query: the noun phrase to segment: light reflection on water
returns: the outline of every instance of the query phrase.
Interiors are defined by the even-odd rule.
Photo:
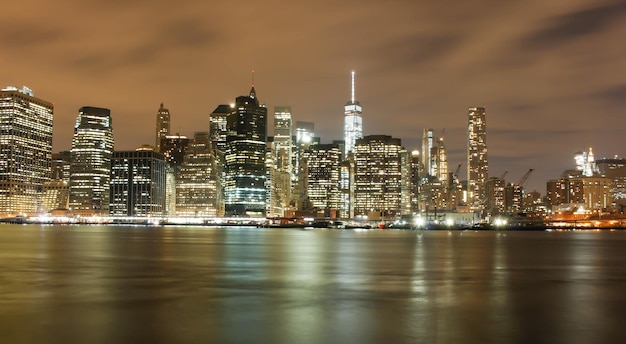
[[[373,231],[182,227],[17,226],[0,225],[0,331],[6,343],[35,342],[168,342],[381,343],[512,343],[621,343],[626,335],[624,316],[626,279],[623,249],[626,243],[626,232],[563,232]]]

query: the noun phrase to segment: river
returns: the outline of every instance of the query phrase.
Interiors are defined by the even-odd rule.
[[[626,231],[506,232],[484,231],[307,230],[246,228],[4,225],[0,225],[0,337],[2,343],[565,343],[626,343]]]

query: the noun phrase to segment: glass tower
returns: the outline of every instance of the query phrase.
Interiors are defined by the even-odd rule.
[[[266,183],[267,178],[266,163],[267,117],[267,108],[259,103],[253,85],[248,96],[240,96],[236,98],[235,106],[228,116],[227,121],[227,137],[225,157],[225,179],[224,183],[225,201],[225,209],[226,215],[239,216],[264,216],[266,209],[266,198],[267,194]]]
[[[70,153],[70,209],[73,214],[94,215],[109,215],[111,161],[114,144],[112,122],[109,109],[93,107],[82,107],[76,120]]]
[[[38,211],[40,194],[42,186],[50,181],[50,171],[52,151],[53,113],[53,104],[34,97],[33,91],[25,87],[19,89],[15,87],[8,87],[0,91],[0,213],[7,214],[18,214]]]
[[[355,71],[352,71],[351,76],[351,100],[347,102],[344,108],[345,119],[344,120],[344,132],[345,150],[344,159],[348,157],[348,152],[354,152],[355,141],[363,137],[362,113],[362,109],[358,101],[355,100]]]

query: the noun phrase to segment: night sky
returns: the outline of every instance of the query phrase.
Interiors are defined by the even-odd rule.
[[[574,166],[573,153],[593,147],[596,158],[626,155],[623,134],[626,130],[626,1],[537,0],[483,1],[260,1],[74,0],[70,1],[22,0],[3,2],[0,14],[0,87],[26,85],[34,90],[35,96],[55,103],[54,151],[69,150],[75,117],[81,106],[108,107],[112,111],[116,150],[133,149],[142,144],[154,144],[156,113],[162,101],[172,114],[172,132],[192,136],[194,131],[208,130],[208,116],[217,105],[232,103],[237,96],[249,93],[253,71],[257,96],[273,114],[274,105],[292,105],[294,121],[312,121],[323,143],[342,138],[343,106],[350,98],[350,70],[356,70],[356,97],[363,107],[364,135],[385,134],[400,138],[407,150],[420,149],[422,128],[434,128],[436,136],[444,135],[452,171],[462,162],[461,176],[465,179],[468,106],[486,106],[490,176],[499,176],[507,169],[509,181],[516,182],[530,168],[536,169],[525,185],[545,194],[545,181]]]

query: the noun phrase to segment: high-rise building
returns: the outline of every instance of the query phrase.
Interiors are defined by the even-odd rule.
[[[133,216],[142,217],[165,216],[166,186],[166,164],[163,154],[156,152],[152,148],[141,147],[132,151],[114,151],[111,163],[110,216]]]
[[[195,133],[193,142],[189,144],[186,150],[184,160],[180,168],[176,184],[176,212],[177,216],[190,216],[209,217],[224,216],[224,207],[216,160],[212,150],[208,132],[199,132]]]
[[[600,174],[612,180],[611,193],[613,201],[616,205],[626,206],[626,159],[615,157],[611,158],[600,159],[595,162],[600,173]]]
[[[165,159],[167,163],[177,168],[182,164],[184,159],[185,151],[191,140],[188,137],[176,134],[178,135],[168,135],[161,139],[160,150],[159,152],[163,154]]]
[[[402,209],[402,170],[403,166],[402,154],[407,151],[401,146],[401,139],[385,135],[369,135],[356,141],[354,156],[355,169],[354,174],[354,197],[355,201],[354,208],[355,216],[366,216],[370,218],[391,218],[401,215]]]
[[[42,210],[47,212],[60,210],[61,211],[67,211],[69,204],[69,192],[70,170],[70,151],[64,151],[62,152],[52,154],[51,169],[51,181],[44,184],[41,205]]]
[[[227,117],[227,142],[225,156],[225,179],[224,183],[225,201],[225,210],[227,215],[241,216],[245,215],[254,216],[264,216],[266,208],[266,181],[267,177],[266,164],[267,116],[267,108],[258,101],[253,85],[248,96],[241,96],[236,98],[235,107]]]
[[[111,159],[113,154],[114,142],[113,136],[112,121],[109,109],[93,107],[82,107],[76,120],[70,155],[70,211],[76,214],[93,215],[108,215],[109,213]]]
[[[433,172],[436,167],[433,164],[432,154],[434,146],[433,135],[433,129],[427,128],[423,128],[422,145],[422,155],[421,153],[422,163],[423,167],[426,172],[424,178],[428,175],[434,176]]]
[[[488,176],[487,143],[486,145],[486,112],[484,107],[471,107],[468,111],[468,161],[467,165],[468,177],[467,182],[468,204],[472,210],[483,210],[486,199],[486,191],[485,186]]]
[[[292,182],[297,181],[293,166],[292,150],[293,146],[292,125],[292,114],[291,107],[287,106],[276,106],[274,112],[274,136],[270,146],[272,164],[268,167],[271,172],[271,181],[270,192],[272,208],[271,214],[278,216],[282,216],[289,205],[291,201]]]
[[[216,108],[210,115],[209,134],[212,146],[214,152],[219,152],[224,153],[226,147],[227,129],[227,120],[228,114],[232,112],[233,108],[229,105],[221,104],[216,107]]]
[[[339,145],[335,144],[315,144],[306,149],[303,155],[304,167],[307,183],[306,192],[308,199],[312,206],[326,217],[335,217],[344,216],[347,214],[339,214],[341,198],[340,188],[340,183],[341,157],[342,153],[339,149]]]
[[[344,159],[348,157],[348,152],[354,152],[355,144],[356,140],[363,137],[362,108],[357,100],[355,100],[355,71],[352,71],[351,76],[351,98],[344,107],[344,140],[345,144]]]
[[[52,149],[53,115],[53,104],[35,97],[32,91],[26,87],[19,89],[15,87],[8,87],[0,91],[0,213],[9,214],[31,213],[38,211],[42,185],[50,181],[50,172]]]
[[[505,193],[506,183],[504,179],[497,177],[492,177],[487,180],[486,185],[486,194],[487,196],[485,205],[485,209],[489,214],[494,215],[499,214],[504,212],[506,208],[505,197]]]
[[[436,163],[437,168],[436,173],[437,173],[436,177],[446,186],[449,184],[448,181],[449,176],[448,171],[447,152],[444,143],[443,137],[439,139],[437,148]]]
[[[164,104],[162,102],[159,109],[157,113],[156,126],[156,142],[155,146],[157,152],[161,152],[161,140],[170,134],[170,115],[169,110],[164,108]]]

